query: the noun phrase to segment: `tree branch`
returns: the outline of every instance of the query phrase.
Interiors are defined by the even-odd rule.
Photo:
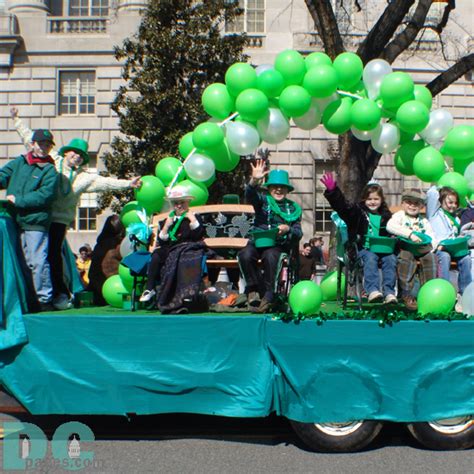
[[[339,54],[345,50],[344,46],[330,0],[305,0],[308,9],[316,25],[318,25],[325,52],[333,59]]]
[[[391,63],[404,51],[410,46],[417,36],[419,32],[423,27],[429,10],[434,0],[420,0],[406,28],[393,39],[386,47],[381,57]]]
[[[474,68],[474,52],[468,55],[463,57],[455,64],[432,80],[426,87],[430,90],[433,96],[438,94],[458,79],[463,75]]]
[[[408,12],[415,0],[393,0],[388,5],[379,19],[373,27],[359,47],[357,53],[365,63],[375,58],[378,58]]]

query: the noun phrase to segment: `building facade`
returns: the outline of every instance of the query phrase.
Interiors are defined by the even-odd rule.
[[[140,20],[140,10],[146,6],[146,0],[0,0],[0,165],[23,152],[24,148],[10,118],[10,107],[17,107],[21,117],[30,128],[50,128],[58,145],[65,144],[75,137],[81,137],[89,141],[92,159],[89,166],[99,172],[103,167],[100,157],[108,148],[114,135],[118,134],[118,120],[110,106],[122,81],[121,66],[114,58],[114,46],[121,44],[124,38],[135,32]],[[250,37],[249,54],[254,65],[271,64],[280,51],[291,48],[306,54],[323,48],[304,0],[239,0],[245,11],[239,22],[226,28],[232,31],[246,31]],[[324,171],[333,168],[333,157],[337,150],[337,137],[328,133],[321,127],[308,132],[293,127],[289,139],[278,145],[269,145],[272,165],[288,169],[295,185],[295,199],[301,203],[304,210],[304,230],[306,241],[315,233],[327,233],[330,211],[322,195],[318,179]],[[444,57],[437,39],[426,29],[415,47],[405,52],[392,66],[410,73],[417,83],[426,84],[440,71],[444,70],[457,58],[472,50],[473,2],[460,1],[452,13],[445,39]],[[333,4],[347,49],[354,50],[387,3],[373,0],[360,0],[361,12],[356,11],[353,1],[342,2],[334,0]],[[435,101],[435,106],[446,108],[453,114],[456,124],[473,119],[474,97],[472,74],[468,74],[444,91]],[[69,243],[75,252],[84,242],[93,245],[106,214],[97,215],[95,195],[84,195],[73,227],[68,234]],[[387,189],[390,202],[396,203],[401,189],[408,181],[394,170],[392,156],[384,156],[374,177]],[[435,1],[428,17],[435,25],[446,5],[445,1]]]

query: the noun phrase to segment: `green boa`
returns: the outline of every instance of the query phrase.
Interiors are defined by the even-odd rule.
[[[169,237],[171,241],[177,241],[177,239],[176,234],[182,222],[186,216],[187,211],[186,213],[185,211],[182,215],[180,215],[176,223],[173,227],[169,232]],[[173,210],[169,215],[169,217],[175,217],[176,213]]]
[[[300,206],[295,202],[285,198],[285,199],[279,202],[285,204],[285,213],[280,207],[274,198],[268,194],[267,196],[267,202],[270,210],[282,218],[285,222],[290,223],[296,221],[300,218],[302,214],[302,210]],[[294,211],[290,212],[290,202],[294,207]]]

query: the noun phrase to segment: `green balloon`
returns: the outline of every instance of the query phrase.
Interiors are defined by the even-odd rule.
[[[464,175],[465,172],[470,163],[470,161],[468,160],[454,160],[453,163],[453,170],[458,173]]]
[[[129,293],[123,284],[121,279],[118,274],[109,277],[104,283],[102,287],[102,294],[107,303],[112,306],[118,308],[122,308],[123,294],[127,294]]]
[[[419,291],[417,300],[418,302],[418,311],[422,316],[430,313],[439,314],[448,314],[453,308],[456,302],[456,291],[453,285],[449,281],[439,278],[428,281],[422,285]]]
[[[458,193],[460,200],[466,197],[469,191],[468,183],[465,177],[459,173],[455,172],[447,172],[441,176],[441,177],[438,181],[438,187],[449,187],[453,189]]]
[[[201,101],[204,109],[211,117],[222,120],[226,118],[232,113],[234,106],[234,100],[230,94],[225,84],[219,83],[215,83],[206,87],[202,95]]]
[[[411,176],[414,174],[413,163],[415,155],[426,146],[423,140],[417,140],[404,143],[397,151],[394,159],[394,163],[397,170],[402,174],[406,176]]]
[[[386,109],[396,109],[403,103],[414,98],[414,84],[410,75],[403,72],[395,72],[388,74],[383,78],[380,89],[380,96]]]
[[[268,112],[268,106],[269,104],[267,96],[260,90],[251,88],[240,93],[236,100],[236,110],[244,120],[254,122],[265,116]]]
[[[206,122],[198,125],[194,130],[192,136],[192,141],[195,148],[206,150],[215,146],[219,145],[224,139],[224,133],[221,127],[215,123],[210,122]]]
[[[390,108],[386,107],[381,99],[377,99],[376,102],[379,107],[380,107],[381,111],[382,117],[392,119],[395,117],[397,109],[395,108]]]
[[[427,87],[420,85],[414,85],[414,95],[415,99],[421,102],[430,110],[432,105],[432,96],[431,92]]]
[[[401,145],[412,141],[415,136],[415,133],[411,133],[400,130],[400,142],[399,142]],[[397,126],[399,125],[394,122],[392,123],[396,124]]]
[[[290,85],[284,89],[280,95],[279,102],[279,106],[284,114],[285,114],[289,117],[298,117],[304,115],[309,109],[311,105],[311,97],[307,90],[300,86],[296,85]]]
[[[381,116],[381,110],[373,100],[367,99],[360,99],[352,104],[351,111],[351,122],[357,129],[365,131],[372,130],[378,126],[380,122]]]
[[[364,84],[362,80],[360,81],[350,88],[348,88],[348,91],[352,93],[356,94],[364,98],[368,98],[367,93],[367,91]]]
[[[179,143],[178,148],[180,155],[184,158],[186,158],[191,152],[194,148],[193,139],[192,140],[193,134],[193,132],[187,132],[181,139]]]
[[[337,299],[337,271],[332,271],[327,273],[326,274],[321,281],[320,285],[322,292],[324,301],[332,301]],[[341,291],[343,294],[345,283],[345,275],[341,273]]]
[[[342,97],[344,98],[332,102],[327,106],[323,113],[322,120],[324,127],[330,132],[338,135],[347,132],[351,127],[351,115],[352,99],[348,97]]]
[[[165,188],[160,179],[154,176],[148,175],[141,178],[142,184],[140,188],[135,190],[135,195],[138,202],[146,209],[147,213],[151,214],[155,212],[159,212],[163,205],[165,196]]]
[[[443,154],[451,156],[456,160],[468,160],[474,156],[474,126],[470,125],[460,125],[452,128],[448,133],[443,146],[441,150]]]
[[[130,272],[130,269],[122,264],[119,264],[118,271],[118,273],[122,282],[123,286],[126,288],[127,292],[131,293],[133,289],[133,279],[134,279]]]
[[[257,75],[255,70],[250,64],[238,62],[229,67],[225,75],[225,81],[228,91],[232,96],[237,97],[243,90],[250,88],[255,88],[257,84]]]
[[[274,68],[281,73],[287,86],[294,85],[299,85],[302,81],[306,71],[304,58],[301,54],[294,50],[286,50],[279,53],[276,58]]]
[[[323,298],[323,294],[321,289],[317,284],[310,280],[304,280],[299,282],[294,286],[291,289],[289,296],[289,303],[290,307],[295,314],[311,315],[317,312],[321,305]]]
[[[179,169],[182,168],[176,181],[178,182],[186,178],[186,174],[183,167],[181,168],[182,162],[174,157],[165,157],[160,160],[157,164],[155,168],[155,176],[158,177],[165,186],[168,186],[172,181],[178,172]]]
[[[240,161],[240,156],[233,152],[229,150],[228,145],[225,139],[224,142],[217,146],[207,150],[207,155],[213,160],[216,170],[222,172],[227,172],[231,171],[236,168]]]
[[[306,70],[308,71],[312,68],[317,66],[324,65],[332,66],[332,61],[330,57],[326,54],[322,52],[314,52],[309,54],[309,55],[305,57],[305,62]]]
[[[429,110],[422,102],[415,100],[411,100],[402,104],[399,108],[396,114],[396,119],[399,125],[399,128],[404,131],[417,133],[424,129],[428,124],[430,116]]]
[[[357,54],[350,52],[345,52],[338,55],[335,59],[333,65],[337,73],[339,79],[338,83],[339,87],[346,89],[350,88],[357,84],[361,80],[363,71],[363,62]]]
[[[323,98],[331,96],[336,91],[338,82],[338,76],[335,68],[331,65],[326,65],[322,64],[311,68],[305,75],[303,81],[303,87],[308,91],[311,96],[319,98]]]
[[[206,204],[209,197],[209,193],[206,186],[203,184],[199,184],[187,179],[179,183],[178,187],[184,189],[191,194],[194,198],[190,201],[190,206],[198,206]]]
[[[137,211],[144,211],[144,208],[136,201],[131,201],[125,205],[120,213],[120,219],[125,228],[129,226],[130,224],[135,223],[140,223],[142,222],[140,218],[137,213]]]
[[[257,78],[257,88],[265,94],[269,98],[278,97],[284,88],[285,84],[283,76],[280,72],[274,69],[269,69],[262,72]]]
[[[441,177],[445,170],[445,165],[443,155],[432,146],[427,146],[419,151],[415,156],[413,162],[413,169],[416,176],[421,180],[425,182],[435,182]]]

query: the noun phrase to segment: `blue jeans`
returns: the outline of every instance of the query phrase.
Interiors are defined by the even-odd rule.
[[[444,279],[450,282],[449,272],[451,263],[451,259],[457,262],[458,274],[458,292],[462,295],[465,289],[471,281],[471,259],[469,254],[463,257],[459,258],[452,258],[448,252],[437,250],[436,254],[438,258],[439,272],[439,277]]]
[[[51,280],[50,267],[48,260],[48,232],[26,230],[21,232],[20,237],[23,251],[26,263],[31,272],[34,286],[39,303],[50,303],[52,300],[53,292]]]
[[[390,294],[395,294],[397,257],[393,254],[389,254],[385,255],[381,254],[376,254],[366,249],[363,249],[357,252],[363,263],[364,283],[364,289],[367,294],[369,294],[374,291],[380,291],[379,262],[381,262],[382,276],[382,284],[383,288],[382,292],[384,297]]]

